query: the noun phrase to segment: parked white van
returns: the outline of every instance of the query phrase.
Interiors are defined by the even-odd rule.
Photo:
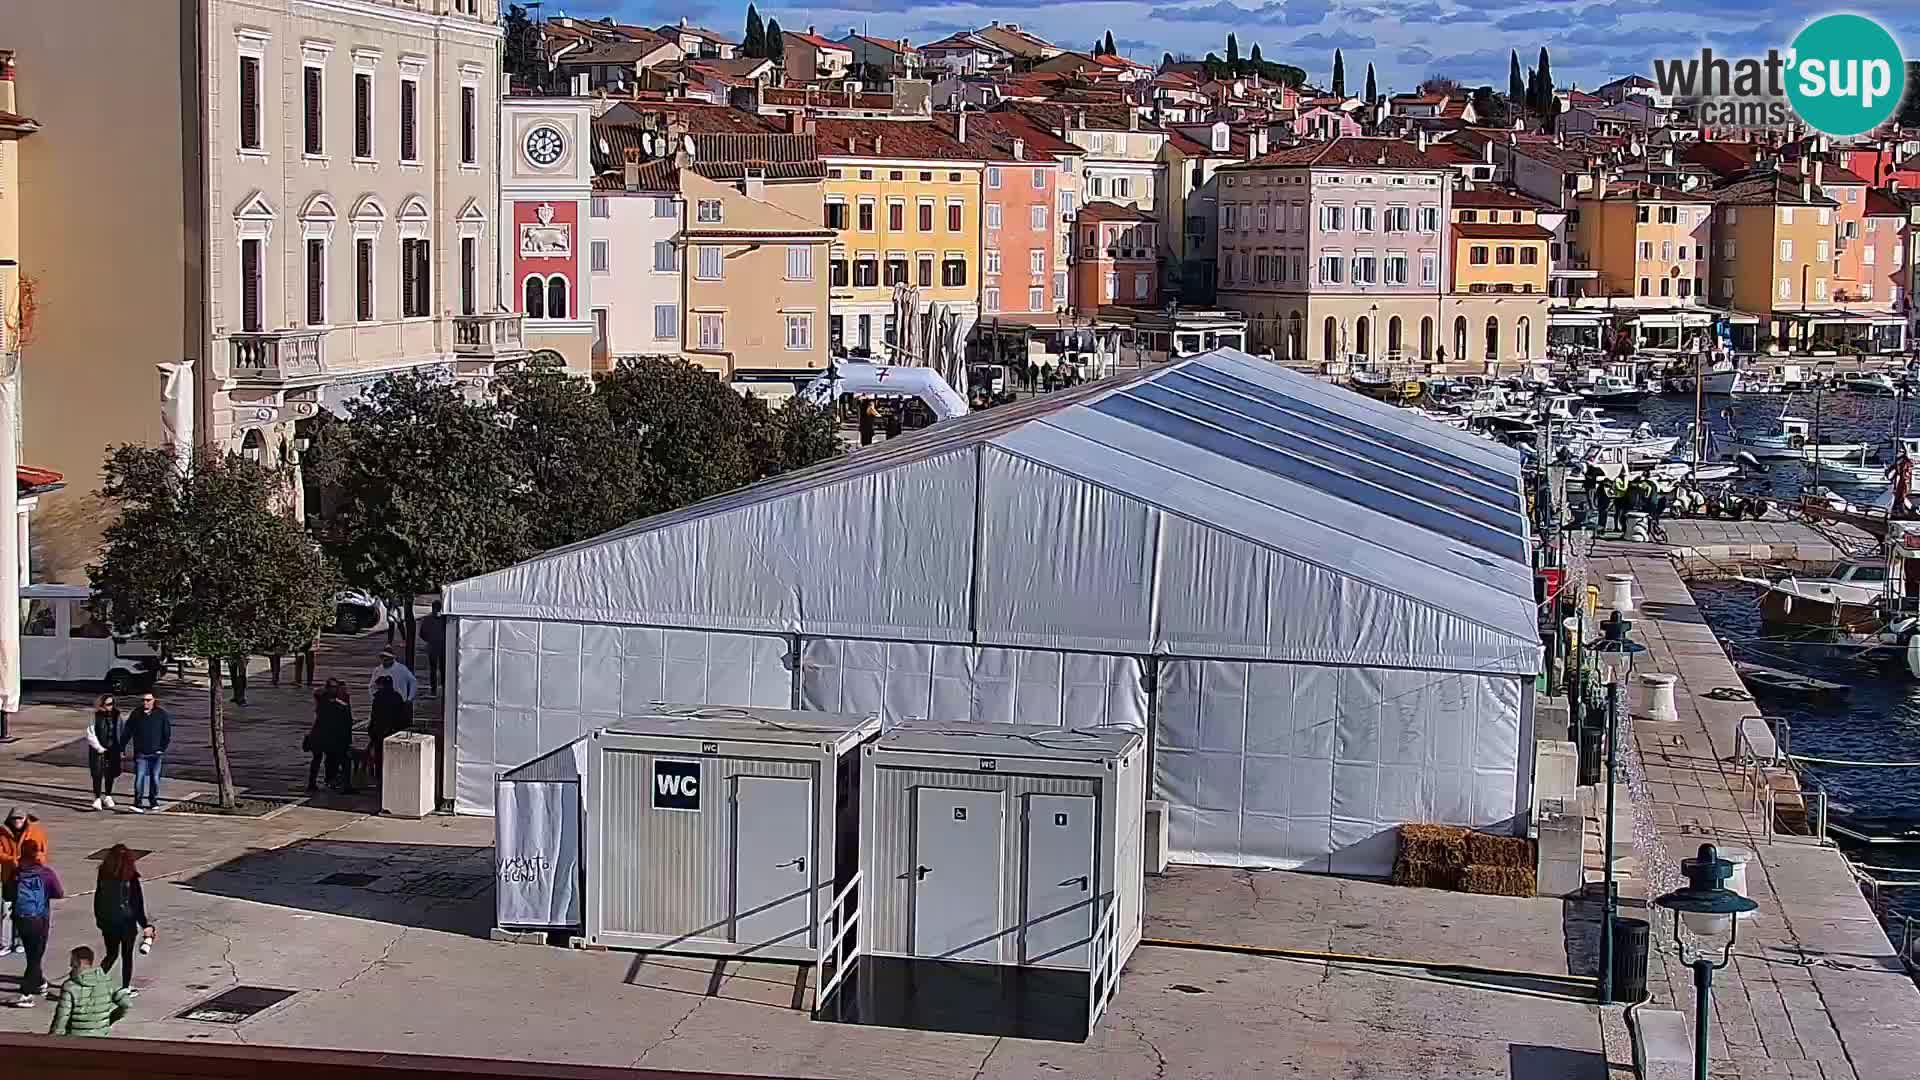
[[[115,638],[108,622],[93,610],[90,588],[80,585],[37,584],[20,589],[21,626],[20,639],[21,679],[28,681],[53,681],[104,684],[111,692],[122,693],[149,686],[163,667],[158,650],[142,639]]]

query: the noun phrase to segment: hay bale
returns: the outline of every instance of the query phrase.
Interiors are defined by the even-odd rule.
[[[1519,867],[1474,865],[1470,864],[1459,874],[1463,891],[1472,894],[1520,897],[1534,897],[1537,891],[1536,870],[1531,866]]]
[[[1533,867],[1535,863],[1533,843],[1529,838],[1472,832],[1467,836],[1465,845],[1466,865],[1512,867]]]
[[[1399,827],[1397,841],[1397,857],[1415,861],[1447,866],[1456,869],[1467,864],[1467,837],[1470,830],[1462,827],[1425,824],[1406,824]]]
[[[1407,858],[1403,856],[1395,860],[1390,878],[1392,884],[1409,887],[1438,889],[1458,891],[1460,869],[1450,864]]]

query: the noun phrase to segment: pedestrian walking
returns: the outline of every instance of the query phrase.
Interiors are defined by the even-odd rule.
[[[391,677],[382,675],[376,678],[373,695],[370,701],[368,725],[370,776],[377,784],[382,774],[384,754],[384,740],[394,733],[410,729],[412,725],[412,707],[399,693],[393,684]]]
[[[310,755],[308,793],[316,792],[323,769],[329,787],[342,793],[354,794],[350,757],[353,721],[350,697],[344,683],[331,678],[315,695],[315,717],[313,726],[304,744]]]
[[[417,689],[417,680],[413,672],[405,664],[399,663],[391,649],[380,652],[379,663],[370,675],[368,681],[368,694],[372,694],[379,678],[384,676],[392,679],[394,689],[410,704],[415,700]]]
[[[121,745],[123,723],[120,712],[112,694],[102,694],[97,699],[92,719],[87,730],[88,760],[93,796],[91,807],[94,811],[117,808],[112,792],[115,782],[122,772]]]
[[[136,946],[151,930],[137,867],[137,855],[124,844],[114,844],[101,861],[94,899],[95,920],[103,938],[104,948],[100,969],[110,974],[117,962],[121,964],[121,986],[131,994],[137,993],[132,987]]]
[[[873,404],[870,400],[859,411],[859,426],[860,446],[865,447],[871,445],[875,436],[878,414]]]
[[[315,685],[315,662],[314,653],[316,642],[310,641],[294,651],[292,684],[296,686],[303,685],[310,688]]]
[[[243,655],[232,655],[226,660],[232,692],[232,703],[246,706],[247,674],[248,657]]]
[[[1596,532],[1604,531],[1609,519],[1612,505],[1611,486],[1603,471],[1596,464],[1588,464],[1585,476],[1586,488],[1593,508],[1596,522],[1595,527]]]
[[[167,710],[158,705],[155,693],[148,691],[142,695],[141,704],[128,718],[121,739],[122,754],[130,745],[134,752],[134,812],[139,813],[157,809],[164,755],[170,743],[172,730],[171,717]]]
[[[14,916],[15,880],[20,862],[21,851],[28,842],[35,843],[43,855],[50,850],[45,829],[37,817],[15,806],[4,819],[0,819],[0,953],[22,952],[25,947],[17,932]]]
[[[46,985],[42,964],[50,933],[52,902],[65,896],[59,877],[43,860],[43,850],[36,840],[28,839],[21,844],[14,884],[14,912],[15,930],[24,947],[26,967],[20,984],[21,996],[13,1002],[15,1007],[27,1008],[35,1006]]]
[[[443,611],[443,601],[435,599],[430,613],[420,621],[418,629],[421,647],[425,651],[429,676],[429,697],[437,697],[440,684],[444,677],[445,663],[444,653],[446,621]]]
[[[58,1036],[102,1037],[110,1034],[112,1026],[129,1012],[130,990],[113,988],[110,973],[94,966],[93,950],[86,946],[78,946],[70,952],[70,973],[63,985],[48,1034]]]

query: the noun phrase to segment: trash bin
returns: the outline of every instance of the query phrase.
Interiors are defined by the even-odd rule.
[[[1605,729],[1591,717],[1586,717],[1576,734],[1578,757],[1578,784],[1582,786],[1598,785],[1602,778]]]
[[[1642,1001],[1647,995],[1647,980],[1650,938],[1650,925],[1646,920],[1616,917],[1613,924],[1612,985],[1613,1002],[1631,1004]]]

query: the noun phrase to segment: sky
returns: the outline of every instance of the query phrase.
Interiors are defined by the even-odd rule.
[[[1447,76],[1469,86],[1487,84],[1506,89],[1510,49],[1529,67],[1546,46],[1557,85],[1590,88],[1625,74],[1651,74],[1653,58],[1698,56],[1704,46],[1724,56],[1759,56],[1771,47],[1784,49],[1802,26],[1818,15],[1845,10],[1876,18],[1891,29],[1909,57],[1920,58],[1920,4],[1912,0],[1866,0],[1838,7],[1809,0],[1406,0],[1090,0],[1039,6],[965,0],[822,0],[803,6],[778,1],[758,7],[791,31],[813,27],[836,40],[850,29],[922,43],[999,20],[1018,24],[1066,48],[1084,50],[1110,29],[1122,53],[1155,64],[1165,52],[1198,58],[1213,50],[1224,56],[1226,34],[1234,32],[1243,55],[1259,42],[1264,59],[1298,65],[1320,86],[1329,83],[1334,49],[1343,49],[1350,92],[1359,92],[1368,63],[1375,65],[1381,92],[1406,92],[1431,75]],[[707,0],[548,0],[544,12],[656,25],[682,18],[739,36],[747,5]]]

